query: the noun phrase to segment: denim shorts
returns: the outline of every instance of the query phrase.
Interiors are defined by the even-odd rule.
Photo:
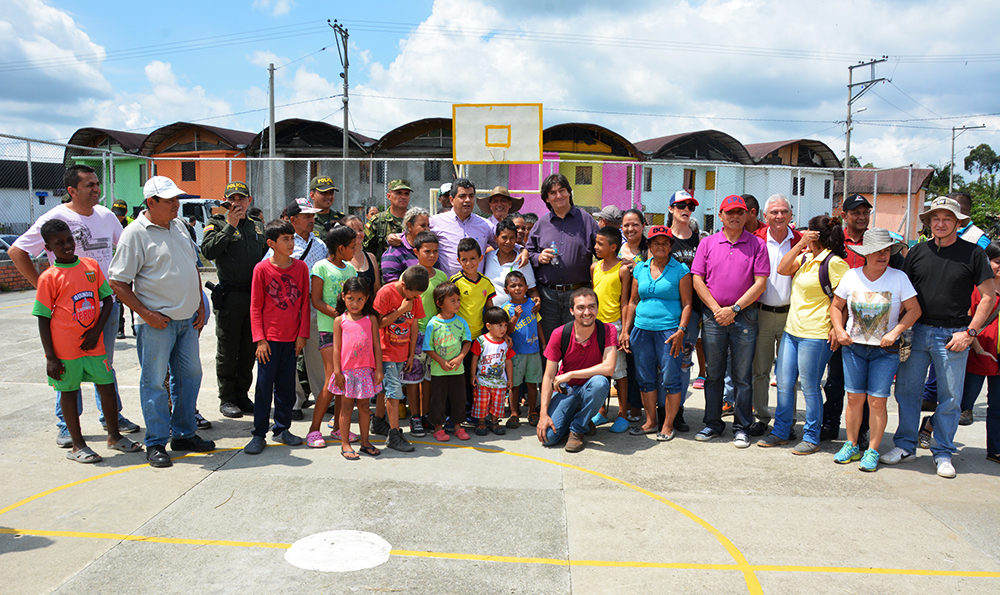
[[[333,332],[319,332],[318,343],[318,349],[333,348]]]
[[[387,398],[398,400],[405,399],[402,388],[401,379],[405,362],[382,362],[384,376],[383,381],[383,387]]]
[[[900,362],[898,352],[891,353],[878,346],[868,345],[855,343],[841,347],[844,370],[844,386],[847,393],[866,394],[880,398],[886,398],[890,396],[895,375]]]

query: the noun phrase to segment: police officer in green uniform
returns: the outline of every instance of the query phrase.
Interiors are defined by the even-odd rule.
[[[335,199],[335,193],[340,190],[334,186],[332,179],[328,176],[321,175],[311,179],[309,197],[313,207],[320,210],[315,216],[315,223],[313,233],[321,240],[325,241],[328,228],[345,216],[343,212],[333,210],[332,206]]]
[[[408,208],[412,189],[407,180],[399,179],[390,182],[386,196],[389,202],[388,208],[377,215],[366,223],[363,245],[365,251],[371,252],[380,262],[382,254],[390,245],[397,246],[401,245],[402,225],[402,220]]]
[[[225,417],[236,418],[253,413],[254,404],[247,394],[252,384],[256,345],[252,339],[250,321],[250,292],[253,269],[267,251],[262,220],[246,216],[252,198],[245,182],[235,181],[226,185],[224,206],[226,211],[210,217],[204,229],[204,236],[201,248],[205,258],[215,261],[220,282],[212,294],[213,308],[216,318],[217,349],[216,368],[221,403],[220,411]]]

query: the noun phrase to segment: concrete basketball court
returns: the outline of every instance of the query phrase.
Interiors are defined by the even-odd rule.
[[[33,292],[0,294],[0,317],[8,345],[0,357],[0,469],[4,479],[0,507],[0,570],[4,593],[489,593],[937,593],[1000,592],[1000,467],[985,460],[985,396],[977,403],[975,425],[958,428],[957,479],[937,478],[929,451],[920,451],[917,462],[867,474],[831,461],[840,443],[824,443],[821,453],[795,458],[789,448],[736,450],[729,430],[724,440],[698,444],[692,431],[669,443],[609,433],[605,425],[579,455],[540,447],[527,423],[505,435],[439,444],[430,437],[415,440],[415,454],[386,451],[378,459],[344,460],[332,440],[325,449],[272,445],[256,458],[239,452],[249,439],[250,417],[231,421],[219,415],[214,373],[215,335],[212,321],[201,338],[204,377],[199,409],[215,426],[199,434],[218,443],[217,452],[178,458],[171,469],[151,469],[142,454],[116,454],[104,447],[91,389],[85,388],[83,429],[89,443],[106,461],[95,465],[73,464],[55,444],[54,393],[45,383],[44,361],[31,308]],[[134,337],[117,343],[116,366],[127,417],[142,425]],[[320,536],[311,561],[326,570],[303,570],[302,539],[332,531],[361,532],[373,549],[361,549],[354,533]],[[702,391],[692,391],[686,418],[697,431],[703,407]],[[308,421],[293,423],[293,432],[304,437]],[[353,563],[371,568],[339,572]],[[889,433],[897,423],[891,403]]]

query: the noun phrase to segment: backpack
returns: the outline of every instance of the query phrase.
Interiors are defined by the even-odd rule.
[[[819,280],[821,288],[827,297],[832,300],[834,292],[829,274],[830,261],[834,255],[834,253],[830,252],[821,264],[818,273]],[[802,259],[802,264],[805,264],[806,260],[804,255]]]
[[[563,358],[564,358],[568,350],[573,331],[573,322],[569,322],[562,326],[561,339],[561,351]],[[599,349],[599,351],[602,355],[605,347],[606,334],[607,330],[606,324],[600,321],[596,321],[604,332],[598,332],[598,328],[594,330],[597,335],[597,342]]]

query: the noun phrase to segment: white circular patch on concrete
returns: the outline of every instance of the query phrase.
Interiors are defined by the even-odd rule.
[[[299,568],[324,572],[347,572],[372,568],[382,564],[388,560],[392,546],[378,535],[366,532],[349,530],[336,530],[311,535],[297,541],[286,551],[285,561]]]

